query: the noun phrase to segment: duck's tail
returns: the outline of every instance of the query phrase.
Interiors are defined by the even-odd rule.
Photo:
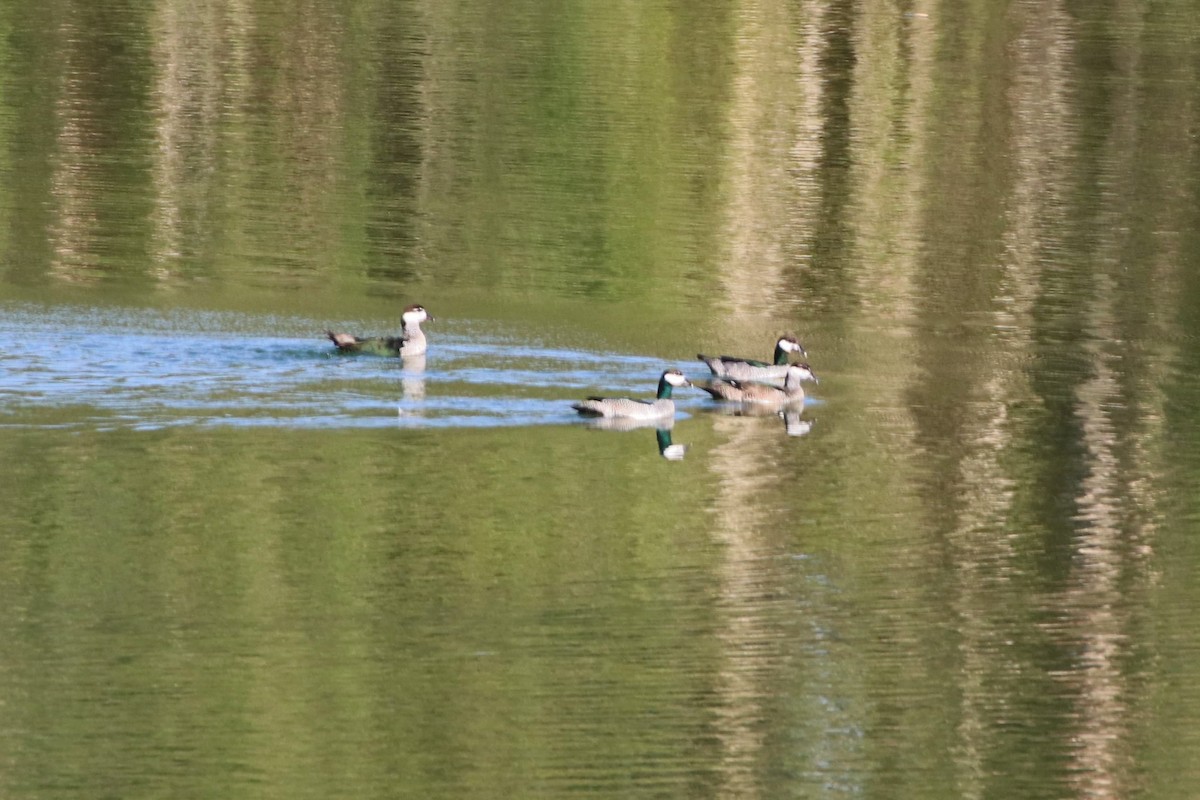
[[[572,404],[572,408],[577,411],[580,415],[590,417],[600,417],[605,415],[595,400],[586,400]]]
[[[335,332],[331,330],[327,330],[326,335],[335,346],[341,350],[345,350],[356,349],[359,344],[357,337],[350,334]]]

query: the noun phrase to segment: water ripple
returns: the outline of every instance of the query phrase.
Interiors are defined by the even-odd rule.
[[[440,326],[434,347],[424,360],[339,355],[318,335],[322,328],[317,322],[205,312],[106,311],[90,308],[49,310],[31,306],[6,306],[0,330],[9,345],[0,358],[0,427],[155,428],[171,426],[398,427],[463,427],[562,424],[576,421],[569,400],[595,392],[650,397],[665,362],[651,357],[550,347],[534,342],[519,342],[470,326],[470,337],[456,333],[452,320]],[[295,335],[266,334],[282,329]],[[681,397],[683,408],[694,400]]]

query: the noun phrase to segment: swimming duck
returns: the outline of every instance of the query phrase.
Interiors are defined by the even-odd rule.
[[[326,335],[335,345],[338,351],[343,353],[370,352],[388,355],[413,356],[424,354],[427,348],[426,338],[420,327],[421,322],[434,320],[419,303],[407,306],[401,316],[403,334],[397,337],[358,337],[351,334],[326,331]]]
[[[657,395],[654,401],[639,400],[627,398],[612,398],[592,397],[571,405],[581,415],[595,417],[614,417],[647,420],[674,416],[675,408],[672,398],[672,389],[692,385],[679,369],[670,369],[663,372],[658,383]]]
[[[755,360],[728,356],[713,357],[698,353],[697,358],[708,365],[713,375],[717,377],[743,381],[756,381],[781,382],[786,378],[789,354],[797,351],[802,357],[807,355],[799,341],[791,335],[778,338],[774,351],[773,364]]]
[[[708,385],[697,386],[711,395],[714,399],[734,402],[764,404],[776,406],[795,405],[803,402],[805,395],[802,382],[808,380],[819,382],[807,364],[792,364],[787,367],[784,388],[780,388],[769,384],[763,383],[725,379],[714,380]]]

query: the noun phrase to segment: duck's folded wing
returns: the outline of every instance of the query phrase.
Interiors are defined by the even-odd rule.
[[[721,355],[720,360],[725,363],[732,363],[736,362],[743,363],[749,366],[756,367],[767,367],[771,365],[766,362],[750,359],[725,355]]]

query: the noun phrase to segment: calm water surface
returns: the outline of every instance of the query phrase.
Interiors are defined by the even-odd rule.
[[[1116,7],[1020,2],[952,6],[843,3],[492,3],[71,0],[0,7],[0,637],[0,791],[7,797],[1193,798],[1200,783],[1200,501],[1200,109],[1195,102],[1200,21],[1185,2]],[[683,389],[672,427],[605,430],[576,419],[570,401],[596,392],[647,397],[668,365],[704,378],[697,351],[766,357],[782,332],[798,333],[821,380],[798,415],[744,415]],[[422,301],[435,315],[424,360],[336,356],[323,331],[394,333],[404,304]]]

